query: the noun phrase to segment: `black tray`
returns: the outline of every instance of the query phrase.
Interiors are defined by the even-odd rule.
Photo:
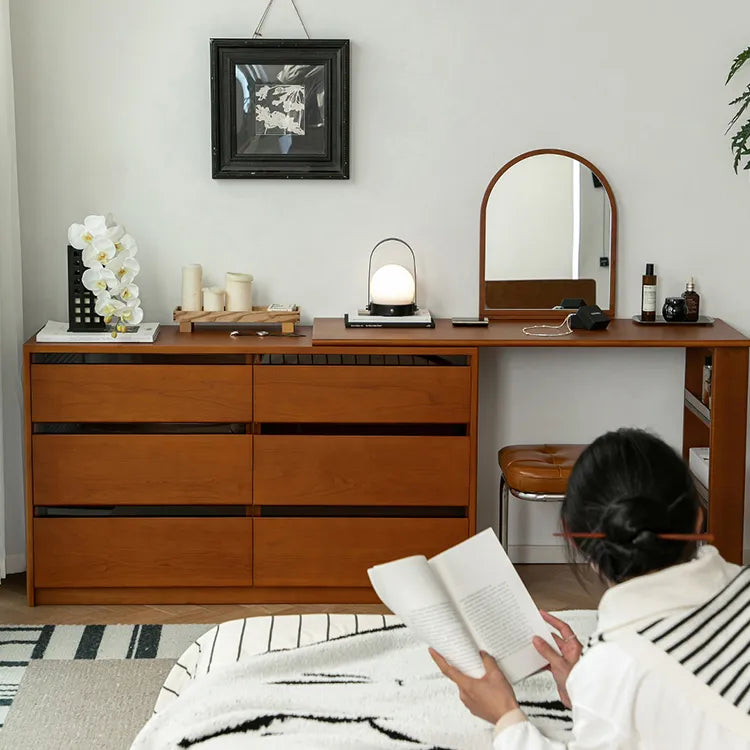
[[[632,321],[640,325],[661,325],[676,326],[680,325],[695,326],[710,326],[714,324],[715,320],[714,318],[706,316],[699,316],[698,321],[668,321],[658,315],[654,321],[645,321],[641,319],[640,314],[632,317]]]

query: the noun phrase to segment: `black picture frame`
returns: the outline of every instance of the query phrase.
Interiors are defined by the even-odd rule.
[[[211,43],[212,178],[267,179],[349,179],[349,40],[247,39],[212,39]]]

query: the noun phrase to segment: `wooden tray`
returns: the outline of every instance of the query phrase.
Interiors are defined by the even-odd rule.
[[[221,311],[217,312],[197,311],[184,311],[180,306],[173,311],[173,320],[179,323],[180,332],[192,332],[194,325],[215,323],[219,324],[236,323],[261,324],[272,323],[281,325],[282,333],[293,333],[295,324],[300,322],[300,309],[292,312],[269,312],[266,307],[254,307],[249,311]]]
[[[698,321],[667,321],[661,316],[657,316],[655,321],[643,321],[640,316],[637,315],[632,317],[632,321],[640,325],[664,325],[673,326],[677,325],[698,326],[712,326],[716,322],[714,318],[706,316],[699,316]]]

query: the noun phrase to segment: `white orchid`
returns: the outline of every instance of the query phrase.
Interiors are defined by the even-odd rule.
[[[132,283],[123,284],[121,283],[111,290],[111,294],[119,297],[123,302],[128,303],[135,299],[138,299],[139,295],[139,288],[136,284]]]
[[[97,268],[89,268],[82,274],[81,281],[84,286],[98,296],[113,288],[118,284],[118,280],[114,273],[109,269],[101,267]]]
[[[121,311],[126,307],[125,303],[117,299],[113,298],[110,294],[105,292],[98,297],[95,306],[95,312],[102,317],[108,322],[115,316],[119,316]]]
[[[85,218],[83,224],[73,223],[68,230],[68,242],[77,249],[84,249],[98,238],[105,238],[117,243],[125,233],[125,228],[115,223],[110,213],[106,216],[98,215],[90,215]]]
[[[111,271],[115,276],[118,282],[123,285],[127,285],[131,283],[140,270],[139,262],[134,258],[121,253],[115,256],[111,261],[106,264],[106,269]]]
[[[138,247],[136,242],[132,235],[126,233],[114,243],[118,254],[122,253],[130,257],[134,257],[137,253]]]
[[[136,299],[130,301],[118,314],[123,324],[127,326],[132,325],[138,325],[143,319],[143,311],[140,305],[140,299]]]
[[[117,252],[115,244],[109,238],[103,237],[95,237],[92,242],[83,249],[82,258],[84,265],[88,268],[100,267],[106,264],[114,258]]]
[[[106,217],[97,215],[90,215],[85,218],[83,224],[73,223],[68,230],[68,241],[75,249],[83,249],[88,245],[92,243],[95,238],[105,236],[107,228]]]
[[[115,222],[111,214],[87,216],[82,224],[74,223],[68,228],[68,241],[72,247],[82,251],[81,258],[86,269],[81,276],[82,285],[96,295],[95,312],[109,325],[113,325],[112,336],[116,337],[118,332],[126,331],[129,325],[138,325],[143,319],[143,311],[140,306],[139,287],[133,282],[140,270],[140,264],[135,258],[138,248],[135,238],[126,232],[125,228]]]

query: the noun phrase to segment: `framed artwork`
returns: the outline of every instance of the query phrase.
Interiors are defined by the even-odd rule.
[[[349,40],[330,40],[211,39],[212,167],[213,178],[286,178],[349,179]]]

